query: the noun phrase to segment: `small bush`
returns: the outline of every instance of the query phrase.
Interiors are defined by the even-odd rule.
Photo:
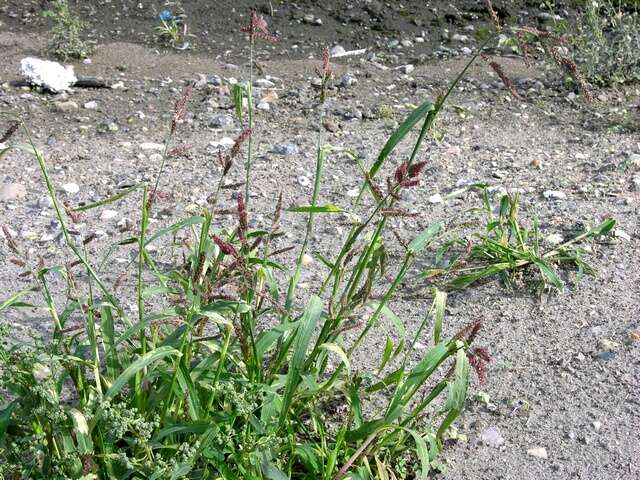
[[[82,59],[87,57],[93,53],[95,49],[95,44],[82,38],[83,31],[87,28],[88,24],[78,17],[77,15],[70,11],[67,0],[54,0],[51,4],[50,9],[44,12],[44,16],[53,19],[53,25],[50,32],[51,37],[49,41],[48,48],[49,52],[54,56],[64,61],[75,59]]]
[[[584,76],[591,84],[606,86],[618,83],[625,83],[640,80],[640,18],[637,8],[638,2],[626,2],[627,6],[605,0],[601,2],[590,1],[585,4],[583,11],[577,20],[577,30],[572,39],[576,54],[576,59],[581,63]]]

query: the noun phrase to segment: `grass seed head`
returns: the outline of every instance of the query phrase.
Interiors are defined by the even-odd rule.
[[[244,33],[248,33],[252,43],[258,38],[270,42],[277,42],[278,38],[268,31],[268,25],[263,16],[259,15],[254,11],[251,12],[248,25],[241,27],[240,31]]]
[[[5,132],[0,139],[0,144],[7,142],[17,131],[19,127],[19,123],[18,122],[14,122]]]

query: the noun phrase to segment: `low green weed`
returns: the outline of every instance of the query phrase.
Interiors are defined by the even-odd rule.
[[[56,57],[64,61],[80,59],[84,59],[90,55],[95,51],[95,43],[84,39],[82,35],[89,25],[69,9],[67,0],[53,0],[50,4],[50,8],[42,14],[46,17],[52,19],[53,23],[50,32],[50,37],[48,47],[49,52]]]

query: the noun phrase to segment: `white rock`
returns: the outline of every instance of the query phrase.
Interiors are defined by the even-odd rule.
[[[621,229],[617,228],[614,232],[614,236],[623,240],[629,242],[631,241],[631,237],[628,233]]]
[[[150,155],[148,157],[150,161],[155,163],[163,161],[162,160],[163,156],[159,153],[154,153]]]
[[[33,57],[27,57],[21,60],[21,73],[29,82],[35,85],[41,86],[55,93],[63,92],[69,89],[77,80],[72,66],[65,67],[56,62],[38,59]]]
[[[602,423],[599,421],[593,421],[592,424],[594,428],[595,431],[598,432],[600,431],[602,427]]]
[[[538,447],[527,450],[528,454],[534,457],[543,459],[547,459],[548,457],[547,451],[545,447]]]
[[[116,218],[118,215],[118,211],[112,210],[105,210],[101,213],[100,218],[102,220],[108,220]]]
[[[38,199],[38,207],[43,208],[43,209],[50,208],[53,206],[53,202],[50,196],[48,195],[44,195]]]
[[[257,109],[265,111],[269,111],[270,110],[270,106],[268,102],[264,101],[260,101],[257,106]]]
[[[561,191],[547,190],[543,192],[543,196],[545,199],[556,200],[562,200],[567,198],[567,194]]]
[[[254,83],[254,86],[261,88],[271,88],[275,87],[275,83],[267,79],[255,79],[253,83]]]
[[[439,193],[429,196],[428,198],[428,202],[432,204],[436,204],[443,203],[443,199],[441,195]]]
[[[354,198],[358,196],[360,191],[359,188],[355,188],[347,191],[346,194],[349,197]]]
[[[413,72],[415,68],[412,64],[407,64],[396,68],[404,74],[409,74]]]
[[[451,37],[452,41],[462,42],[460,43],[465,43],[469,41],[469,37],[465,35],[457,34],[455,34]]]
[[[73,101],[60,101],[58,102],[54,102],[54,107],[57,112],[65,113],[69,113],[73,111],[75,111],[79,108],[77,103]]]
[[[491,426],[481,431],[481,438],[484,443],[489,446],[494,448],[498,448],[503,445],[505,441],[497,427]]]
[[[93,110],[97,109],[98,105],[96,101],[91,101],[84,103],[83,107],[86,109]]]
[[[208,144],[208,149],[213,150],[224,150],[233,146],[235,142],[232,138],[228,137],[223,137],[221,140],[217,141],[213,141]]]
[[[313,263],[313,257],[305,253],[302,257],[301,259],[301,263],[303,266],[307,266]]]
[[[164,150],[164,145],[159,143],[146,142],[140,144],[139,147],[142,150],[157,150],[159,151]]]
[[[551,245],[557,245],[561,244],[564,240],[563,236],[559,234],[555,233],[555,234],[548,235],[545,240]]]
[[[342,56],[346,53],[346,51],[342,46],[338,45],[335,45],[330,51],[330,55],[331,57]]]
[[[72,182],[61,185],[61,189],[68,194],[75,194],[79,192],[80,188],[78,184]]]
[[[304,187],[309,186],[310,184],[310,180],[308,177],[304,176],[299,176],[297,179],[298,184]]]
[[[27,192],[25,186],[19,183],[0,184],[0,201],[2,202],[11,201],[25,196]]]

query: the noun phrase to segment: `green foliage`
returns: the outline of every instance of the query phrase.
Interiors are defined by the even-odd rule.
[[[82,38],[82,34],[88,25],[83,20],[70,10],[68,5],[67,0],[55,0],[50,3],[50,9],[44,12],[44,16],[53,19],[53,24],[50,31],[50,38],[48,46],[49,52],[56,57],[64,61],[86,58],[95,51],[95,44]]]
[[[439,251],[437,256],[440,260],[449,254],[449,265],[447,269],[428,269],[420,275],[425,278],[446,277],[446,286],[457,289],[464,288],[483,279],[499,276],[506,285],[511,285],[516,274],[526,268],[532,266],[538,270],[541,290],[551,288],[563,290],[563,283],[556,272],[555,265],[562,264],[574,265],[581,273],[592,273],[593,269],[583,260],[584,252],[575,244],[605,235],[611,231],[615,225],[614,219],[608,219],[597,225],[589,228],[570,239],[545,250],[544,242],[536,219],[532,228],[528,229],[522,226],[519,217],[519,195],[503,195],[497,207],[491,204],[487,190],[482,188],[483,207],[475,210],[483,216],[485,221],[485,231],[474,233],[468,241],[456,240],[445,243]]]
[[[638,2],[621,2],[605,0],[601,2],[586,1],[577,22],[576,34],[571,37],[576,53],[576,58],[579,62],[587,80],[593,84],[607,86],[612,84],[632,82],[640,80],[640,17],[638,11]]]

